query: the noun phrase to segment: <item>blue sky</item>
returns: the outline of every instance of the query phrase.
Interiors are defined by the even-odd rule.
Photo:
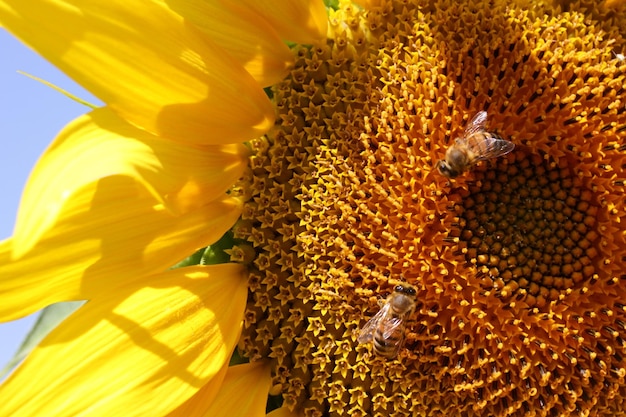
[[[0,28],[0,49],[2,56],[0,63],[0,127],[3,134],[0,156],[0,187],[2,194],[0,201],[0,240],[11,236],[22,189],[34,164],[58,132],[70,121],[89,110],[52,89],[16,72],[21,70],[46,80],[91,103],[99,103],[96,99],[42,58]],[[0,324],[0,370],[17,349],[25,334],[33,323],[35,316],[31,316],[25,319],[14,322]]]

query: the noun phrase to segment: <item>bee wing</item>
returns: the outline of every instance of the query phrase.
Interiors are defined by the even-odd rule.
[[[386,303],[365,325],[360,332],[357,341],[360,343],[367,343],[371,341],[378,326],[379,322],[387,316],[388,312],[391,307],[389,303]]]
[[[464,137],[468,137],[479,131],[485,130],[485,126],[487,118],[487,111],[479,111],[470,121],[467,125],[465,130]]]
[[[404,322],[402,318],[398,317],[385,318],[385,322],[380,324],[385,329],[382,334],[382,335],[386,342],[392,339],[393,341],[394,334],[396,337],[393,344],[387,344],[388,348],[392,348],[388,356],[390,359],[395,358],[398,354],[401,348],[404,344],[405,335],[404,328]]]
[[[403,319],[398,317],[394,317],[386,321],[385,326],[385,331],[383,332],[383,336],[387,339],[391,337],[397,329],[403,329],[404,323]]]
[[[404,333],[402,333],[396,344],[394,346],[392,353],[390,353],[389,358],[395,358],[398,354],[400,350],[404,344],[404,337],[405,339]]]
[[[495,158],[507,154],[513,150],[515,146],[513,142],[507,140],[495,134],[487,132],[476,132],[476,133],[465,138],[468,149],[476,155],[474,162]]]

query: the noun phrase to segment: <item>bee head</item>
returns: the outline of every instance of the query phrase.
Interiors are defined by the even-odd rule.
[[[412,286],[398,285],[394,288],[394,292],[398,292],[409,296],[413,296],[416,294],[416,290]]]
[[[445,160],[441,160],[437,162],[436,167],[440,173],[442,175],[446,177],[447,178],[454,178],[458,176],[459,172],[451,167],[449,163]]]

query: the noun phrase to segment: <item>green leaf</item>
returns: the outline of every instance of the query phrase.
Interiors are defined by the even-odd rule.
[[[43,309],[32,328],[23,341],[18,350],[13,357],[0,372],[0,379],[4,378],[11,371],[40,343],[42,339],[63,321],[67,317],[83,305],[86,301],[72,301],[53,304]]]

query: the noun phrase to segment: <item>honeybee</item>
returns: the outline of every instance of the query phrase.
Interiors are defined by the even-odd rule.
[[[487,112],[481,110],[471,119],[466,128],[462,137],[455,139],[455,143],[447,149],[444,160],[437,161],[436,166],[440,173],[448,178],[455,178],[463,173],[480,161],[502,156],[510,152],[514,149],[515,145],[511,142],[494,133],[488,132],[484,129],[487,117]]]
[[[416,301],[416,290],[412,286],[404,285],[397,285],[384,302],[380,310],[365,324],[358,337],[358,342],[363,344],[373,341],[373,349],[376,354],[388,359],[394,359],[403,345],[405,337],[405,322],[415,309]]]

